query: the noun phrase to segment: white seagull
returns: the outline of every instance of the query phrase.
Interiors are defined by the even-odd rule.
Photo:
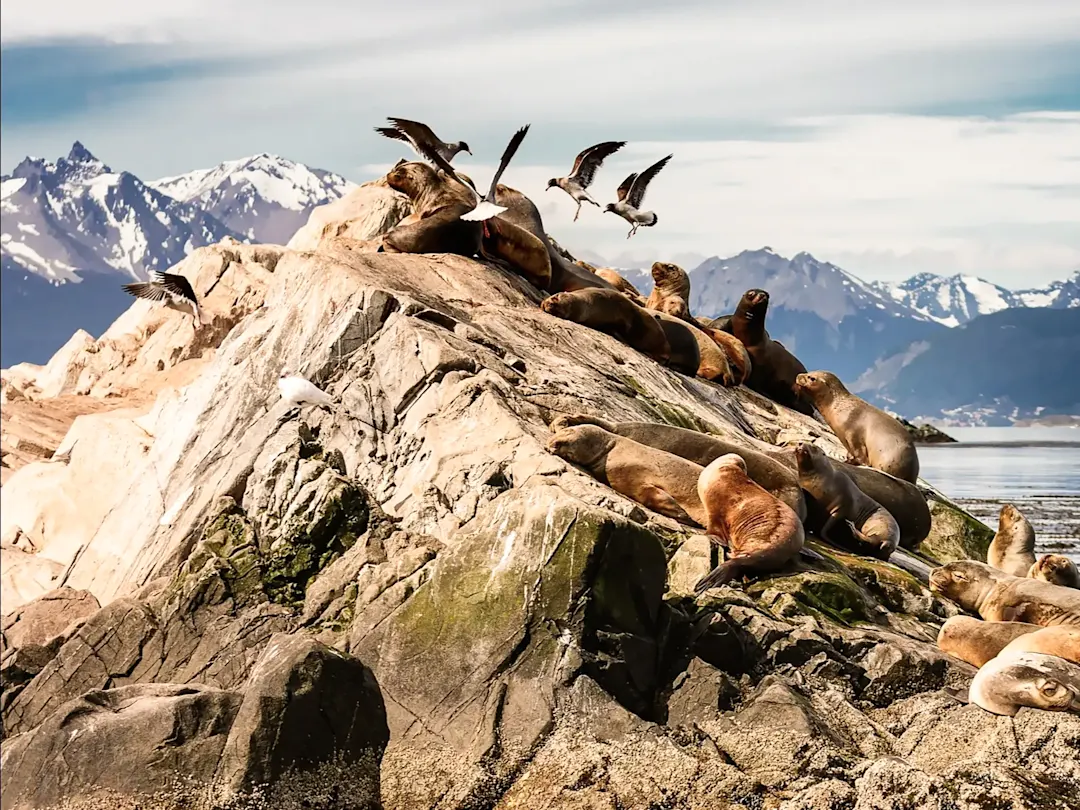
[[[530,125],[525,125],[516,132],[512,137],[503,153],[499,166],[492,179],[490,187],[486,195],[482,196],[474,209],[462,215],[459,219],[467,221],[484,221],[508,209],[496,203],[496,188],[502,175],[528,132]]]
[[[136,282],[122,285],[124,290],[135,297],[150,301],[163,303],[167,308],[191,315],[196,329],[201,325],[199,309],[195,292],[186,278],[182,275],[151,270],[149,282]]]
[[[655,225],[658,218],[654,212],[640,210],[648,184],[674,155],[669,155],[652,165],[639,174],[634,173],[628,176],[617,190],[618,202],[605,205],[604,211],[616,213],[632,225],[627,237],[628,239],[635,234],[639,227]]]
[[[304,404],[311,404],[331,410],[335,407],[335,400],[304,377],[290,372],[286,369],[282,369],[278,382],[278,387],[283,399],[291,405],[297,408]]]
[[[587,148],[577,156],[571,172],[567,177],[553,178],[548,181],[547,189],[555,187],[561,188],[577,202],[577,207],[573,221],[577,222],[583,202],[588,202],[596,206],[601,207],[588,193],[587,189],[592,182],[598,169],[606,158],[624,146],[627,142],[602,142]]]

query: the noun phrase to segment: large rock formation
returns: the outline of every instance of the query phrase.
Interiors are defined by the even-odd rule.
[[[899,551],[896,565],[847,554],[811,539],[800,561],[774,576],[692,598],[692,584],[716,562],[705,537],[631,502],[543,450],[550,419],[582,410],[612,419],[658,421],[739,438],[759,448],[808,439],[839,459],[844,449],[824,425],[752,394],[676,374],[602,334],[542,314],[539,293],[517,277],[464,257],[372,254],[363,245],[408,210],[393,192],[372,183],[338,204],[343,222],[322,211],[287,249],[222,245],[195,251],[182,268],[218,317],[193,340],[190,320],[137,303],[105,337],[42,368],[5,372],[8,388],[38,403],[73,395],[101,402],[156,393],[154,401],[76,418],[63,444],[77,438],[69,463],[26,463],[3,486],[4,551],[21,555],[23,576],[10,589],[4,557],[4,611],[61,587],[89,593],[104,606],[41,642],[6,639],[5,659],[28,661],[3,682],[4,808],[88,798],[100,787],[116,802],[219,790],[236,800],[278,789],[270,806],[364,807],[378,786],[386,808],[664,807],[683,808],[1058,807],[1080,790],[1077,717],[1024,709],[1014,718],[994,717],[953,697],[973,671],[935,648],[936,627],[957,609],[926,590],[927,560]],[[274,385],[282,366],[301,372],[340,399],[338,408],[289,414]],[[949,535],[961,513],[941,499],[935,509],[935,547],[960,552],[978,542]],[[132,777],[106,773],[93,753],[107,747]],[[160,743],[170,756],[150,761],[146,750]],[[79,733],[70,754],[58,748]]]

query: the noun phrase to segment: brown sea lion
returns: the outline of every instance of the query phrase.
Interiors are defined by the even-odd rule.
[[[702,470],[698,485],[698,493],[707,517],[706,530],[729,550],[731,556],[699,581],[695,587],[697,595],[748,573],[769,573],[780,569],[789,563],[802,549],[805,539],[802,523],[792,509],[753,481],[748,475],[746,463],[739,455],[725,453]]]
[[[765,290],[751,289],[744,294],[731,321],[732,333],[744,344],[750,356],[752,368],[744,385],[779,404],[809,415],[813,414],[813,407],[794,387],[797,376],[806,371],[805,366],[779,342],[770,339],[764,327],[770,296]]]
[[[919,462],[914,441],[910,433],[898,420],[849,392],[837,376],[825,370],[800,373],[796,379],[796,388],[818,411],[848,451],[853,462],[871,467],[912,483],[918,482]]]
[[[586,414],[574,414],[557,417],[552,423],[551,430],[557,430],[567,426],[590,424],[598,426],[609,432],[678,456],[704,467],[722,455],[734,453],[744,459],[750,479],[793,509],[801,521],[806,515],[806,506],[796,475],[782,463],[746,445],[713,435],[668,425],[645,422],[613,422]]]
[[[968,692],[970,702],[997,715],[1014,716],[1022,706],[1050,711],[1067,711],[1080,714],[1080,666],[1057,656],[1026,652],[1007,655],[1000,655],[983,665],[972,680]]]
[[[508,264],[520,275],[540,290],[547,290],[551,282],[551,263],[546,244],[526,230],[496,216],[482,223],[482,255],[486,258],[499,260]]]
[[[575,260],[573,264],[586,270],[601,278],[614,288],[627,295],[640,305],[645,306],[646,300],[632,283],[613,268],[597,267],[582,260]]]
[[[929,507],[925,498],[918,488],[913,484],[869,467],[854,466],[826,457],[830,466],[848,476],[865,494],[888,510],[899,526],[901,548],[914,549],[929,535],[932,523]],[[807,499],[808,514],[805,527],[812,533],[818,531],[828,516],[824,509],[811,499]],[[792,448],[777,448],[770,456],[797,471],[797,465]],[[845,523],[834,530],[834,537],[838,535],[843,539],[843,533],[847,531]]]
[[[1029,571],[1036,561],[1034,550],[1036,537],[1032,526],[1018,509],[1013,504],[1004,504],[1000,511],[998,529],[987,551],[987,563],[997,569],[1014,576],[1022,577],[1027,576]]]
[[[1009,655],[1030,652],[1056,656],[1080,665],[1080,627],[1060,625],[1051,627],[1040,628],[1029,634],[1019,635],[1005,646],[999,655]]]
[[[622,342],[662,363],[666,363],[673,354],[664,330],[652,314],[635,304],[623,294],[611,289],[587,289],[578,291],[556,293],[543,301],[541,307],[545,312],[559,318],[575,322],[610,335]]]
[[[655,262],[651,268],[651,274],[654,281],[654,287],[647,300],[647,306],[652,309],[674,315],[676,317],[684,317],[665,307],[665,303],[668,299],[675,298],[680,299],[682,307],[676,306],[672,308],[678,311],[685,309],[686,319],[692,321],[688,306],[691,290],[690,278],[683,268],[671,263]]]
[[[1031,566],[1027,573],[1028,577],[1075,589],[1080,589],[1080,574],[1074,562],[1062,555],[1048,554],[1043,556]]]
[[[659,513],[684,523],[705,526],[706,515],[698,494],[698,478],[702,470],[700,466],[679,457],[610,433],[595,425],[581,425],[557,430],[549,439],[546,447],[548,451],[586,470],[595,478],[618,492]]]
[[[1026,622],[1042,626],[1063,625],[1080,625],[1080,592],[1039,580],[1012,576],[983,563],[963,559],[932,570],[930,577],[930,588],[933,592],[950,599],[968,612],[978,613],[985,621]]]
[[[848,477],[828,464],[825,453],[813,444],[802,442],[795,449],[800,487],[825,508],[830,515],[820,531],[821,539],[834,543],[829,532],[837,522],[849,521],[855,537],[869,547],[874,555],[887,560],[899,544],[900,530],[895,520],[887,510],[868,496]]]
[[[685,321],[662,312],[655,312],[656,317],[664,331],[672,350],[669,365],[681,371],[728,386],[734,385],[734,376],[723,351],[707,334]]]
[[[742,342],[729,333],[709,327],[702,327],[701,331],[708,335],[724,352],[733,375],[734,385],[744,384],[752,371],[752,363],[749,353]]]
[[[1021,636],[1052,628],[1043,628],[1038,625],[1021,622],[987,621],[968,616],[957,615],[950,618],[940,628],[937,638],[937,645],[941,650],[978,668],[995,657],[1012,642]]]
[[[477,198],[475,192],[425,163],[400,161],[385,177],[389,187],[408,196],[415,212],[380,239],[383,252],[409,253],[449,253],[467,256],[478,255],[482,249],[482,223],[461,221],[460,216],[473,208]]]

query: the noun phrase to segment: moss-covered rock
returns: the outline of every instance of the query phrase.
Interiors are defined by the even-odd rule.
[[[879,609],[876,603],[853,578],[843,571],[828,571],[808,570],[794,573],[763,578],[749,584],[745,590],[767,608],[773,608],[780,597],[790,595],[805,614],[847,625],[874,621]],[[785,605],[792,606],[791,600],[785,600]]]
[[[943,497],[933,494],[928,499],[932,522],[930,534],[922,543],[920,549],[923,553],[942,563],[965,559],[970,559],[985,562],[987,550],[995,532],[983,523]]]

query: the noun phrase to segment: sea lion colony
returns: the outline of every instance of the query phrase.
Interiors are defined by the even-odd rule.
[[[386,185],[410,198],[414,213],[368,247],[376,252],[450,253],[482,259],[522,277],[547,296],[540,308],[549,315],[601,331],[671,369],[727,387],[743,385],[779,405],[812,416],[817,412],[847,448],[848,458],[841,462],[806,444],[794,450],[768,445],[754,437],[727,438],[659,424],[608,421],[589,414],[566,415],[553,421],[547,449],[627,497],[685,524],[701,526],[713,542],[727,549],[727,558],[696,584],[699,593],[738,578],[779,571],[794,565],[808,533],[853,551],[887,559],[898,546],[914,550],[930,531],[930,509],[915,484],[919,467],[914,441],[897,420],[851,393],[828,371],[810,371],[764,328],[770,297],[765,290],[748,289],[732,314],[712,319],[694,316],[689,309],[691,279],[681,267],[664,261],[653,264],[654,289],[647,298],[616,271],[573,260],[548,237],[535,204],[521,192],[499,183],[530,127],[515,132],[485,193],[450,163],[461,150],[472,154],[465,141],[443,142],[423,123],[393,117],[378,133],[409,144],[424,161],[399,161],[386,176]],[[1075,711],[1080,706],[1077,656],[1080,613],[1075,567],[1066,558],[1033,559],[1034,533],[1015,507],[1007,505],[989,557],[994,567],[968,561],[934,569],[930,588],[984,619],[958,617],[945,624],[938,639],[942,649],[988,671],[971,692],[971,700],[991,712],[1014,713],[1019,706]],[[581,151],[567,177],[550,179],[546,188],[560,188],[577,203],[576,222],[583,202],[601,207],[587,192],[604,160],[626,144],[609,140]],[[646,187],[670,160],[670,155],[622,181],[615,202],[604,207],[632,224],[627,238],[658,221],[655,213],[641,210]],[[190,314],[199,330],[197,294],[183,277],[160,274],[149,282],[124,286],[129,293]],[[1035,639],[1044,624],[1054,631]],[[1018,643],[1029,632],[1036,643]]]

